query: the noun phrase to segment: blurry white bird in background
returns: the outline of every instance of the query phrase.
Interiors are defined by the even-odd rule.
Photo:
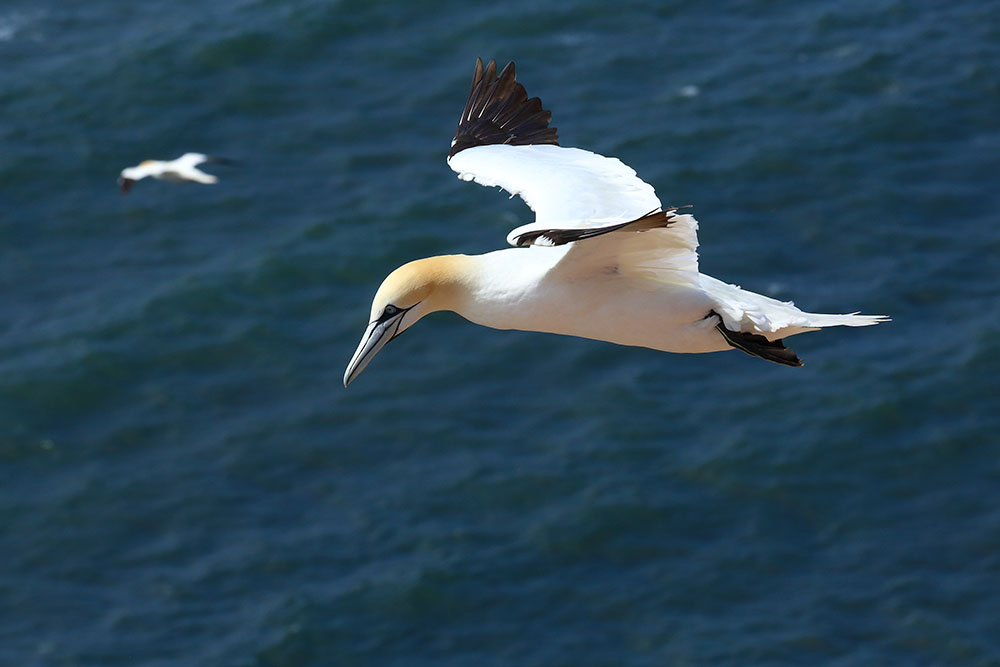
[[[485,68],[478,59],[471,89],[447,161],[462,180],[500,187],[523,198],[536,215],[535,222],[514,229],[506,238],[514,248],[478,255],[447,255],[412,261],[389,274],[375,295],[366,331],[343,376],[346,387],[385,344],[428,313],[451,309],[472,322],[495,328],[556,333],[680,353],[698,353],[736,349],[779,364],[801,366],[799,358],[781,342],[785,337],[830,326],[869,326],[889,319],[882,315],[816,314],[699,273],[697,254],[697,220],[673,207],[663,208],[652,187],[619,160],[579,149],[558,146],[556,130],[548,126],[552,115],[516,81],[514,63],[509,63],[498,77],[494,60]]]
[[[193,182],[205,184],[214,184],[218,182],[218,178],[214,175],[201,171],[197,166],[206,163],[229,164],[233,162],[226,158],[211,156],[199,153],[186,153],[177,159],[170,161],[148,160],[142,162],[136,166],[123,169],[118,180],[120,190],[123,194],[128,193],[135,182],[147,177],[174,182]]]

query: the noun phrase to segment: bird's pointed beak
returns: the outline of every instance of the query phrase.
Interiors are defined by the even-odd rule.
[[[127,194],[130,190],[135,180],[123,177],[121,177],[117,180],[122,194]]]
[[[370,323],[345,371],[343,381],[345,388],[362,372],[371,360],[384,345],[396,335],[402,320],[402,312],[399,315],[383,322],[375,321]]]

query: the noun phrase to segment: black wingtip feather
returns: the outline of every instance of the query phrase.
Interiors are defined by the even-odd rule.
[[[449,158],[462,150],[476,146],[498,144],[524,145],[543,144],[559,145],[556,129],[549,127],[551,112],[543,109],[539,98],[529,98],[523,86],[516,81],[515,63],[511,60],[497,76],[495,60],[491,59],[485,69],[481,59],[477,58],[476,65],[468,99],[457,128]]]

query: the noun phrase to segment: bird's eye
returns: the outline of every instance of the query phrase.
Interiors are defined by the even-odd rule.
[[[384,315],[389,316],[394,315],[399,312],[399,309],[393,305],[390,304],[385,307],[384,311]]]

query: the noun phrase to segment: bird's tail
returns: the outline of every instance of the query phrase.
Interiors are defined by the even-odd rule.
[[[832,326],[848,326],[852,327],[869,326],[888,321],[888,317],[883,315],[841,314],[827,314],[804,312],[791,302],[784,302],[728,284],[701,273],[700,278],[701,287],[716,300],[715,310],[727,328],[737,332],[746,332],[765,336],[770,341],[804,332]]]
[[[888,316],[882,315],[865,315],[857,313],[843,314],[829,314],[809,313],[803,312],[802,325],[811,328],[819,328],[835,326],[842,326],[857,327],[870,326],[892,320]]]
[[[778,363],[794,366],[802,365],[795,353],[784,346],[783,339],[801,333],[834,326],[848,326],[853,327],[870,326],[890,320],[887,316],[879,315],[810,313],[801,310],[792,303],[779,301],[700,274],[701,287],[714,298],[716,306],[711,313],[719,317],[718,330],[729,345],[750,354]]]

